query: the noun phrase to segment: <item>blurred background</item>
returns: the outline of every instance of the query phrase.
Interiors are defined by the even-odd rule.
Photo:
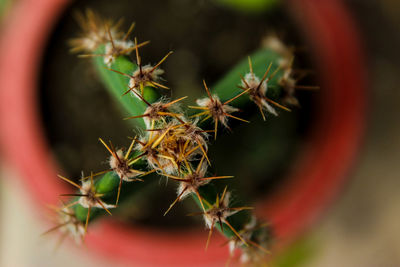
[[[400,93],[398,86],[400,82],[400,2],[396,0],[347,0],[345,2],[361,32],[366,52],[368,75],[368,92],[369,96],[367,126],[364,142],[351,172],[349,181],[338,198],[311,230],[304,234],[285,254],[280,256],[280,266],[299,266],[322,267],[338,266],[351,267],[357,266],[374,267],[400,267],[400,163],[400,125],[398,121]],[[69,246],[64,246],[54,253],[55,240],[43,239],[38,236],[47,229],[27,204],[29,200],[15,169],[3,163],[0,156],[0,266],[108,266],[112,264],[92,257],[87,258],[86,252]],[[1,27],[7,27],[7,17],[18,0],[0,0],[0,9],[2,20]],[[68,157],[68,153],[61,147],[59,155]],[[249,44],[244,50],[252,48]],[[64,46],[59,49],[68,49]],[[218,73],[218,69],[213,72]]]

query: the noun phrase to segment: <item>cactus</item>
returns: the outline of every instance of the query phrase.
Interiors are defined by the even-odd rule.
[[[173,52],[169,52],[155,65],[142,65],[139,48],[149,43],[128,40],[134,27],[134,23],[125,34],[119,31],[119,23],[103,20],[89,10],[86,15],[80,19],[83,34],[78,38],[71,40],[72,52],[84,52],[79,57],[90,58],[99,76],[114,99],[123,107],[127,115],[125,119],[142,129],[143,134],[131,138],[127,151],[115,148],[111,141],[107,142],[99,138],[100,142],[110,154],[109,169],[81,177],[81,185],[59,174],[60,178],[76,187],[78,193],[62,195],[72,199],[57,209],[60,216],[60,224],[55,228],[67,231],[77,240],[83,240],[84,235],[92,222],[111,212],[123,199],[121,188],[127,194],[132,195],[155,179],[147,174],[154,173],[178,183],[177,198],[165,212],[164,216],[179,202],[190,196],[199,206],[200,211],[191,215],[202,215],[209,232],[206,249],[210,241],[214,228],[221,232],[229,241],[231,253],[236,249],[242,250],[242,260],[254,260],[267,252],[272,231],[256,218],[251,207],[243,206],[231,206],[230,199],[231,193],[226,186],[222,188],[213,182],[222,179],[241,179],[230,175],[218,176],[210,176],[208,170],[212,163],[212,158],[207,152],[213,138],[215,143],[221,137],[217,130],[222,127],[230,129],[229,122],[235,120],[245,123],[249,122],[237,114],[239,109],[258,110],[265,121],[269,115],[278,116],[279,112],[291,111],[286,106],[280,103],[283,96],[294,98],[295,81],[290,73],[293,60],[292,52],[277,40],[242,60],[218,82],[210,88],[204,80],[205,98],[197,99],[196,105],[188,105],[186,109],[182,107],[187,100],[185,96],[172,100],[162,96],[163,91],[170,90],[162,81],[162,64]],[[135,53],[136,61],[132,62],[126,55]],[[240,204],[246,201],[235,201]]]

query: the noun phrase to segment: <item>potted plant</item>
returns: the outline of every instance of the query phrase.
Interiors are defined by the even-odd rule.
[[[282,243],[290,242],[299,232],[303,231],[328,204],[341,186],[356,150],[362,132],[365,95],[363,91],[363,70],[357,34],[351,21],[340,1],[332,1],[294,0],[287,3],[306,41],[312,49],[321,85],[319,113],[310,135],[284,187],[264,201],[260,202],[257,208],[258,214],[271,220],[277,236]],[[3,58],[0,71],[2,87],[0,98],[4,102],[1,106],[1,136],[5,158],[18,167],[37,203],[41,205],[56,202],[58,193],[65,192],[64,187],[54,177],[58,169],[52,161],[40,125],[34,95],[37,78],[37,64],[51,25],[67,2],[61,1],[42,1],[38,4],[31,1],[21,1],[15,9],[7,28],[4,29],[1,49]],[[204,235],[197,232],[192,233],[190,245],[186,242],[188,233],[182,234],[149,231],[145,229],[116,227],[113,222],[104,222],[91,231],[86,240],[88,246],[104,254],[126,263],[132,262],[152,264],[167,262],[173,266],[189,264],[195,257],[197,264],[218,265],[226,261],[227,250],[216,245],[208,251],[206,258],[201,248],[204,244]],[[148,255],[148,251],[156,250],[157,254]],[[22,35],[25,39],[24,43],[20,41]]]

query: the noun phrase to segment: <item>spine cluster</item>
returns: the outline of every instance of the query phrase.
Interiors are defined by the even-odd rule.
[[[164,216],[179,202],[190,196],[199,204],[200,212],[192,214],[202,216],[209,231],[206,248],[215,227],[228,238],[230,251],[241,250],[243,261],[251,261],[268,253],[267,246],[270,238],[269,229],[255,217],[251,207],[236,207],[231,205],[230,199],[231,193],[226,186],[222,192],[214,192],[216,187],[211,186],[214,180],[234,178],[229,175],[218,176],[210,174],[209,168],[212,163],[208,150],[211,135],[217,140],[217,130],[222,126],[230,130],[229,120],[248,121],[237,116],[239,108],[234,106],[235,101],[243,97],[254,103],[265,121],[267,114],[278,115],[277,108],[289,111],[287,107],[267,97],[269,83],[275,76],[279,76],[278,84],[282,87],[290,87],[290,97],[294,98],[293,91],[295,81],[291,74],[291,60],[292,54],[285,50],[281,58],[283,67],[270,72],[272,63],[265,66],[266,71],[261,78],[254,73],[252,61],[248,57],[248,71],[237,77],[238,81],[236,87],[242,91],[223,101],[218,94],[213,94],[204,80],[203,83],[207,96],[196,100],[197,105],[187,106],[194,112],[190,112],[181,104],[185,97],[172,100],[162,97],[156,101],[147,100],[144,93],[149,90],[170,89],[163,84],[161,64],[173,53],[171,51],[155,65],[143,65],[138,49],[149,42],[138,44],[137,39],[131,42],[128,38],[134,27],[133,23],[126,34],[119,31],[120,23],[103,20],[89,10],[85,16],[81,16],[79,20],[83,32],[81,36],[71,41],[72,51],[85,53],[83,57],[102,58],[104,68],[114,75],[116,74],[127,81],[122,97],[136,98],[144,107],[139,114],[134,114],[126,119],[143,120],[145,126],[143,133],[133,138],[127,149],[116,149],[112,143],[99,139],[109,154],[109,169],[81,178],[81,185],[63,176],[58,176],[78,189],[76,193],[62,195],[74,198],[67,203],[63,202],[62,206],[57,209],[60,224],[54,228],[70,235],[77,241],[82,241],[89,225],[96,217],[90,212],[94,209],[101,209],[111,214],[110,209],[118,206],[121,189],[126,182],[146,182],[147,174],[156,173],[177,183],[177,197],[165,212]],[[136,67],[127,73],[115,67],[114,63],[135,50],[136,62],[131,64]],[[243,216],[242,222],[234,224],[229,219],[234,216]],[[283,49],[280,45],[274,44],[276,49]],[[86,216],[82,219],[82,210]]]

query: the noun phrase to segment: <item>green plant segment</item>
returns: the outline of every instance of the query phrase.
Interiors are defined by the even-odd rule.
[[[61,228],[68,226],[76,239],[82,239],[89,223],[107,213],[111,213],[123,199],[122,195],[132,195],[154,179],[147,174],[154,173],[176,182],[178,187],[176,199],[165,212],[164,216],[179,202],[189,196],[196,202],[200,210],[192,214],[202,216],[210,232],[206,247],[215,228],[229,239],[231,251],[241,249],[244,260],[254,260],[263,255],[270,240],[270,230],[254,216],[252,208],[245,205],[245,201],[235,200],[235,206],[231,202],[231,192],[217,180],[240,179],[240,177],[211,175],[209,169],[212,164],[212,159],[208,153],[211,137],[217,141],[218,128],[225,127],[229,129],[228,123],[233,120],[247,122],[238,115],[239,108],[259,110],[264,120],[270,114],[277,116],[279,110],[290,110],[279,103],[290,75],[291,59],[279,50],[265,47],[244,59],[211,88],[203,81],[207,94],[186,109],[183,104],[185,97],[174,100],[168,100],[160,94],[168,88],[162,82],[162,63],[172,53],[169,53],[155,65],[142,65],[138,47],[144,45],[126,40],[133,27],[124,35],[110,22],[104,23],[92,13],[88,12],[88,23],[82,27],[87,31],[96,31],[94,40],[86,36],[74,40],[75,50],[89,52],[85,56],[93,57],[93,63],[101,79],[110,93],[122,107],[127,118],[138,124],[144,133],[131,139],[128,149],[115,149],[112,143],[100,140],[109,153],[109,169],[99,173],[95,173],[81,179],[81,184],[77,184],[67,178],[59,176],[79,189],[77,193],[64,195],[74,197],[59,210],[61,217]],[[136,62],[130,61],[125,55],[136,52]]]
[[[279,0],[216,0],[214,1],[218,3],[234,9],[240,12],[246,12],[259,13],[270,10],[274,8],[282,2]]]

